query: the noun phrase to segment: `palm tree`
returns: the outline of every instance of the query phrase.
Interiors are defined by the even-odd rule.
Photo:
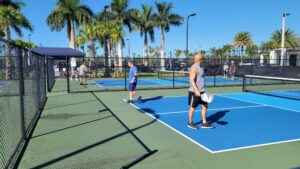
[[[276,46],[273,41],[268,41],[262,44],[262,49],[265,50],[269,51],[275,49],[276,47]]]
[[[297,45],[297,37],[295,33],[292,29],[287,29],[285,32],[285,47],[290,48],[295,48]],[[281,47],[281,43],[282,31],[280,30],[276,30],[272,35],[271,40],[274,44],[276,48],[280,48]]]
[[[47,18],[47,23],[51,30],[60,31],[66,26],[67,28],[67,34],[69,42],[69,47],[75,49],[75,24],[77,28],[80,24],[91,21],[94,15],[90,8],[85,5],[81,4],[81,0],[58,0],[56,7],[49,15]]]
[[[115,77],[119,77],[120,75],[120,67],[122,63],[122,59],[117,59],[116,48],[116,44],[120,44],[120,42],[123,46],[124,42],[123,38],[124,36],[124,32],[122,26],[121,26],[118,24],[110,24],[112,25],[108,28],[110,29],[109,35],[108,37],[111,48],[111,52],[114,59],[115,71]]]
[[[258,52],[259,48],[258,46],[254,44],[254,45],[247,47],[246,52],[248,55],[254,54]]]
[[[101,27],[100,31],[101,37],[98,39],[101,46],[102,45],[104,47],[105,67],[104,77],[110,77],[110,73],[109,68],[111,64],[110,58],[111,60],[110,53],[110,45],[107,39],[108,34],[109,30],[107,27],[107,26],[110,20],[111,23],[113,19],[114,21],[114,17],[111,12],[106,10],[106,7],[105,9],[97,14],[96,19],[101,25]]]
[[[4,35],[4,38],[8,40],[9,42],[11,39],[11,29],[13,29],[19,36],[23,36],[22,35],[21,27],[27,29],[31,31],[33,30],[31,25],[28,19],[23,15],[21,11],[16,9],[11,6],[0,6],[0,26],[2,27]],[[6,79],[12,79],[11,60],[11,46],[7,43],[5,43],[6,62],[6,66],[7,70],[6,71]]]
[[[223,48],[224,53],[228,54],[227,55],[227,60],[226,58],[227,62],[229,61],[230,53],[233,48],[233,46],[229,44],[225,44],[227,45],[223,45],[222,50]]]
[[[241,52],[240,51],[241,62],[243,62],[242,59],[244,48],[246,46],[252,46],[253,44],[252,38],[250,33],[248,32],[239,32],[235,35],[233,45],[234,47],[238,47],[239,48]]]
[[[156,14],[154,14],[154,18],[155,26],[159,27],[161,31],[161,41],[160,39],[161,47],[161,51],[160,49],[161,57],[161,64],[163,71],[165,68],[165,41],[164,32],[169,32],[170,28],[171,25],[177,26],[181,25],[184,20],[180,15],[173,13],[172,12],[173,7],[173,3],[171,3],[161,2],[159,3],[155,2],[158,13]]]
[[[142,10],[140,11],[136,9],[131,9],[130,11],[130,15],[132,19],[133,24],[134,22],[133,30],[139,30],[140,32],[141,37],[144,37],[144,52],[143,57],[146,57],[147,59],[149,51],[148,44],[148,34],[150,37],[151,42],[154,42],[154,31],[153,12],[153,7],[149,7],[145,5],[142,5]],[[146,60],[145,65],[147,65],[148,64]]]
[[[84,38],[79,35],[78,34],[75,38],[75,48],[78,50],[83,47],[86,42]]]
[[[178,57],[184,52],[182,50],[178,49],[177,50],[176,48],[175,53],[176,58],[180,58]]]
[[[11,0],[0,0],[0,6],[6,7],[9,6],[17,10],[19,10],[26,5],[23,3],[23,2]]]
[[[2,28],[0,26],[0,37],[4,37],[4,33]]]
[[[89,66],[92,70],[93,74],[93,76],[96,76],[96,72],[94,68],[95,64],[96,51],[96,47],[95,44],[96,40],[100,38],[100,24],[95,21],[94,21],[90,23],[84,23],[80,30],[79,29],[79,33],[75,41],[76,42],[80,44],[78,45],[82,45],[86,42],[88,42],[88,50],[90,55],[90,59]]]
[[[129,12],[128,7],[129,0],[113,0],[110,6],[111,8],[111,12],[114,18],[114,21],[120,25],[120,26],[124,25],[128,27],[131,32],[131,26],[130,22],[131,20]],[[123,51],[124,41],[123,37],[120,37],[118,44],[118,55],[119,61],[120,71],[122,71],[122,65]]]
[[[99,23],[98,23],[94,21],[94,22],[87,24],[88,23],[83,24],[83,25],[79,31],[79,33],[76,40],[77,40],[77,42],[82,44],[82,42],[88,42],[88,48],[90,52],[91,63],[92,62],[94,61],[96,56],[96,52],[95,43],[98,38],[99,40],[100,34],[100,30],[99,32],[100,27]]]
[[[29,48],[34,48],[37,46],[32,42],[28,42],[24,41],[21,39],[18,39],[14,40],[14,43],[18,45],[23,47],[27,48],[31,49]]]

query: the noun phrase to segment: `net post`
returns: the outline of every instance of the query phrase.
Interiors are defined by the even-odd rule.
[[[216,87],[216,75],[214,75],[214,87]]]
[[[246,90],[246,75],[244,75],[243,78],[243,82],[242,91],[245,92]]]
[[[173,90],[175,87],[175,71],[173,69],[172,73],[173,79]]]
[[[22,52],[20,47],[18,47],[18,57],[17,55],[18,60],[18,64],[19,70],[18,69],[19,79],[19,87],[20,105],[20,109],[21,127],[22,137],[25,139],[27,139],[25,125],[25,117],[24,100],[24,93],[25,95],[24,86],[24,76],[23,63]]]
[[[67,78],[66,76],[67,80],[67,93],[70,93],[70,86],[69,73],[69,57],[66,56],[66,68]]]

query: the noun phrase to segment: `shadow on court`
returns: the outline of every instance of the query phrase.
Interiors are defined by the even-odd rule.
[[[145,102],[151,101],[158,100],[163,98],[163,96],[158,96],[154,97],[145,99],[142,100],[142,103],[147,103]],[[150,111],[145,111],[148,112]]]
[[[35,132],[34,136],[31,135],[30,142],[25,151],[20,157],[20,160],[17,165],[21,168],[75,168],[106,168],[129,168],[140,162],[157,152],[157,150],[152,150],[140,139],[136,136],[134,132],[155,123],[156,119],[147,122],[133,128],[129,128],[109,107],[107,107],[97,95],[92,92],[83,96],[87,99],[71,99],[67,96],[60,97],[61,100],[69,100],[68,104],[58,106],[57,110],[51,108],[45,111],[39,122],[38,126],[39,132]],[[53,103],[49,104],[53,107],[55,103],[62,103],[56,99],[52,98]],[[86,161],[90,162],[87,165]],[[45,153],[40,154],[41,151]],[[64,109],[59,108],[64,107]]]
[[[220,125],[226,125],[230,122],[222,121],[220,120],[230,111],[226,110],[224,111],[219,111],[207,117],[207,120],[209,124],[213,124],[216,123]],[[202,119],[201,121],[196,123],[196,125],[198,125],[202,123]]]

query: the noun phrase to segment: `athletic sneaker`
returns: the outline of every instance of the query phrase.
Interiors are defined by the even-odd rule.
[[[213,126],[208,123],[202,123],[201,128],[204,128],[211,129],[215,127]]]
[[[190,123],[188,123],[188,127],[192,129],[198,129],[198,127],[192,122]]]
[[[127,103],[133,103],[133,101],[131,100],[127,100]]]
[[[142,97],[140,95],[137,100],[138,100],[138,103],[141,103],[142,101]]]

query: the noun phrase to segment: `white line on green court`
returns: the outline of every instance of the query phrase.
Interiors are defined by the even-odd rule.
[[[211,111],[226,110],[241,109],[250,108],[265,107],[265,105],[258,105],[256,106],[249,106],[235,107],[221,108],[213,109],[209,109],[206,111]],[[189,112],[187,111],[178,111],[176,112],[172,112],[158,113],[155,114],[159,115],[174,114],[182,113]],[[195,110],[195,112],[200,112],[203,110]]]

